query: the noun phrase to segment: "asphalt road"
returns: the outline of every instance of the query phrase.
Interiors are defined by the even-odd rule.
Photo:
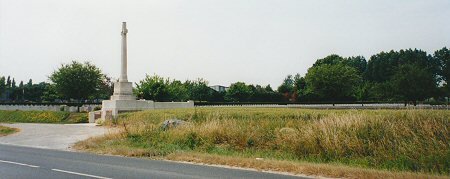
[[[56,178],[60,179],[63,178],[181,178],[185,179],[192,178],[256,178],[260,179],[267,178],[300,178],[293,176],[269,173],[246,170],[233,169],[199,165],[187,164],[174,162],[131,158],[99,155],[47,149],[32,148],[7,145],[0,144],[0,178],[4,179],[15,178],[13,179],[28,178],[43,178],[47,179]]]

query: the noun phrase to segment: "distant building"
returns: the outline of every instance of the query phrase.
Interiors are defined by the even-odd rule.
[[[227,87],[219,85],[215,85],[213,86],[209,86],[210,88],[218,92],[224,92],[228,90],[230,88],[228,87]]]

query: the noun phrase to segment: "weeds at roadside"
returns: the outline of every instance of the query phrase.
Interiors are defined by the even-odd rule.
[[[368,169],[377,169],[401,172],[415,172],[450,175],[450,111],[428,110],[313,110],[291,109],[219,108],[202,108],[198,109],[160,110],[131,113],[121,116],[117,121],[123,132],[119,135],[115,135],[80,143],[79,148],[91,151],[118,155],[150,157],[155,158],[169,158],[177,153],[206,154],[239,158],[263,158],[269,160],[299,163],[306,162],[335,164]],[[161,123],[168,118],[185,119],[189,124],[165,131],[160,128]]]
[[[15,128],[14,128],[3,126],[0,125],[0,137],[6,136],[20,131],[19,129]]]

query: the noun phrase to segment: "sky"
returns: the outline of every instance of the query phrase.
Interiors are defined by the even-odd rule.
[[[128,29],[128,76],[130,81],[137,82],[143,79],[147,73],[180,80],[203,78],[209,81],[210,85],[227,85],[239,81],[251,84],[270,85],[276,88],[288,74],[306,74],[307,70],[316,60],[331,54],[337,54],[345,57],[361,55],[368,59],[371,55],[384,51],[417,48],[431,53],[446,46],[450,48],[450,0],[265,0],[126,0],[0,0],[0,76],[13,76],[18,81],[32,78],[34,82],[48,81],[48,76],[62,64],[74,60],[92,62],[110,77],[118,78],[120,71],[121,22],[126,21]]]

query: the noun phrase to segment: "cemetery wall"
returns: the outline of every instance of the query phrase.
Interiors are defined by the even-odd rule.
[[[58,105],[0,105],[0,110],[10,110],[29,111],[59,111],[74,112],[78,112],[78,107],[74,106]],[[79,108],[79,112],[88,112],[93,111],[95,107],[102,107],[99,105],[84,105],[80,107]]]

